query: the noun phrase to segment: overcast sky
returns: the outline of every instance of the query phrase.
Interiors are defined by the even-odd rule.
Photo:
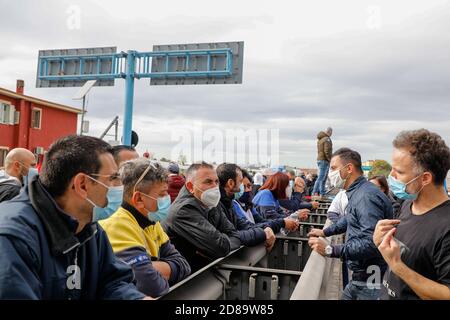
[[[329,126],[334,128],[334,147],[350,147],[360,151],[364,160],[382,158],[390,161],[391,141],[399,131],[424,127],[437,132],[450,143],[450,3],[442,0],[412,1],[364,1],[260,1],[119,1],[66,1],[0,0],[0,87],[15,89],[15,79],[24,79],[26,94],[77,107],[82,104],[71,99],[78,88],[35,89],[37,53],[39,49],[49,49],[112,46],[125,51],[130,49],[150,51],[153,45],[164,44],[245,41],[243,85],[178,86],[149,86],[149,79],[136,80],[133,129],[140,135],[139,151],[151,150],[157,158],[170,156],[177,143],[170,133],[182,129],[189,130],[200,122],[204,129],[212,128],[223,132],[227,129],[279,130],[280,163],[315,168],[317,132]],[[99,135],[116,114],[122,118],[124,99],[124,80],[117,80],[114,87],[94,88],[89,95],[87,119],[90,123],[91,135]],[[79,12],[79,24],[73,17]]]

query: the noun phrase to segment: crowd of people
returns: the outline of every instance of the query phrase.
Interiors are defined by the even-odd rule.
[[[337,192],[327,213],[332,224],[324,229],[312,229],[308,234],[310,247],[324,257],[342,259],[344,272],[351,271],[350,279],[346,282],[342,295],[343,299],[450,299],[450,200],[443,186],[450,164],[450,151],[442,138],[434,133],[424,130],[402,132],[394,141],[391,175],[366,178],[363,174],[360,153],[347,147],[332,152],[332,128],[318,134],[318,177],[297,172],[267,169],[254,175],[234,163],[222,163],[216,167],[206,162],[194,163],[183,174],[175,162],[166,167],[139,154],[130,146],[111,146],[102,140],[87,136],[66,136],[53,143],[45,156],[41,170],[37,172],[34,154],[25,149],[11,149],[6,158],[4,170],[0,171],[0,299],[150,299],[165,295],[170,287],[216,260],[243,246],[264,245],[269,253],[275,244],[276,234],[294,232],[320,204],[315,199],[324,200],[328,193],[326,182]],[[326,237],[345,233],[345,242],[339,245],[329,244]]]

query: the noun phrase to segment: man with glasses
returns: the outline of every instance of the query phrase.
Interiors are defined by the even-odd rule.
[[[133,268],[137,288],[145,294],[154,297],[161,296],[169,290],[169,286],[181,281],[189,275],[191,270],[187,261],[176,249],[172,244],[160,224],[167,216],[170,205],[170,197],[168,193],[168,174],[158,163],[153,164],[147,158],[140,158],[135,160],[123,162],[120,171],[124,189],[124,199],[122,204],[115,214],[100,223],[106,232],[116,256]]]
[[[131,268],[115,257],[105,232],[95,221],[107,206],[114,186],[119,187],[121,183],[117,173],[117,166],[112,155],[112,147],[101,139],[87,136],[67,136],[54,142],[46,155],[41,173],[33,178],[17,198],[0,204],[0,285],[0,299],[65,299],[69,300],[88,299],[141,299],[146,297],[132,284],[133,274]]]
[[[181,189],[177,198],[170,208],[169,216],[163,225],[167,233],[176,247],[188,261],[193,271],[196,271],[216,259],[227,255],[233,250],[237,249],[241,245],[239,234],[232,224],[218,207],[221,196],[219,188],[219,180],[217,174],[212,165],[204,162],[191,165],[186,172],[186,185]]]
[[[21,187],[28,182],[29,178],[37,174],[36,165],[36,159],[34,154],[29,150],[22,148],[15,148],[8,153],[5,159],[5,166],[4,170],[0,170],[0,202],[12,199],[19,194]]]

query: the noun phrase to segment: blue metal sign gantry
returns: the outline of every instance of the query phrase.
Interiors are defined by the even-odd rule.
[[[126,52],[99,54],[57,55],[39,55],[37,79],[41,81],[76,81],[125,79],[126,86],[123,131],[123,144],[131,146],[132,118],[133,112],[134,80],[142,78],[161,78],[169,79],[178,78],[182,79],[197,78],[226,78],[233,75],[233,51],[229,48],[220,48],[218,49],[180,50],[149,52],[141,52],[130,50]],[[200,57],[207,61],[205,70],[197,70],[191,67],[191,61]],[[152,61],[154,59],[165,59],[165,71],[152,71]],[[224,67],[219,69],[211,62],[219,57],[225,60]],[[177,62],[182,61],[183,65],[175,71],[171,71],[171,61],[177,58]],[[70,70],[66,69],[69,64]]]

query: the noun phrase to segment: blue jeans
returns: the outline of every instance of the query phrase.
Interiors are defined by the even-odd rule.
[[[342,293],[342,300],[379,300],[381,293],[381,284],[376,288],[368,288],[366,282],[353,281],[351,280],[344,289]]]
[[[329,162],[325,160],[319,160],[317,163],[319,169],[319,173],[313,189],[313,194],[319,193],[322,197],[326,192],[325,187],[325,185],[327,178],[329,167]]]

